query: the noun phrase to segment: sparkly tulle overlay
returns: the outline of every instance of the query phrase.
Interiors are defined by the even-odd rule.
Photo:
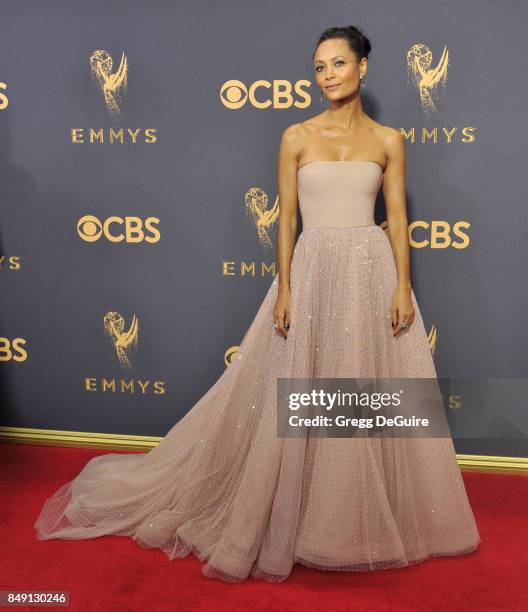
[[[290,276],[291,294],[290,329],[286,340],[272,326],[278,284],[275,276],[233,360],[220,377],[155,448],[145,454],[107,454],[91,459],[79,474],[48,498],[35,524],[38,539],[83,539],[112,534],[132,537],[141,547],[162,549],[171,560],[193,553],[204,562],[202,570],[206,576],[236,583],[251,576],[272,581],[285,580],[295,563],[326,570],[373,570],[405,566],[436,556],[462,555],[477,549],[480,539],[450,438],[277,438],[276,378],[405,377],[436,377],[436,373],[422,317],[412,291],[415,319],[408,331],[394,338],[389,314],[398,276],[389,238],[373,219],[375,199],[382,181],[382,169],[376,162],[318,162],[299,168],[297,189],[304,228],[295,245]]]

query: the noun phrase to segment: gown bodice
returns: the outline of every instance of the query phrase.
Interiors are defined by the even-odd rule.
[[[304,229],[313,228],[334,228],[375,225],[374,212],[376,197],[380,187],[383,175],[382,167],[375,161],[333,161],[316,161],[301,166],[298,170],[298,198]]]

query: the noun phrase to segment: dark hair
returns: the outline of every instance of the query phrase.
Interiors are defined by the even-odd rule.
[[[364,57],[368,57],[371,50],[371,45],[369,40],[359,29],[354,26],[346,26],[344,27],[331,27],[326,29],[321,35],[315,47],[312,57],[314,57],[318,46],[324,41],[330,39],[344,39],[346,40],[351,51],[353,51],[356,55],[358,62]]]

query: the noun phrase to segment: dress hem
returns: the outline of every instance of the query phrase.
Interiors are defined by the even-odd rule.
[[[286,575],[277,575],[262,569],[258,565],[258,561],[254,562],[249,574],[243,577],[236,577],[224,572],[210,563],[211,554],[203,553],[195,546],[185,541],[179,534],[174,545],[163,547],[145,546],[139,539],[133,538],[139,546],[145,548],[159,548],[171,561],[192,555],[200,561],[206,563],[202,567],[202,573],[207,577],[213,579],[219,579],[225,582],[234,583],[243,582],[250,576],[271,582],[280,582],[287,579],[296,565],[301,565],[308,568],[325,571],[348,572],[363,572],[396,569],[413,566],[434,558],[464,556],[476,551],[482,542],[480,538],[472,545],[460,550],[449,552],[434,552],[411,559],[394,559],[369,563],[357,563],[349,565],[341,565],[331,566],[318,563],[299,557],[294,557],[290,570]],[[174,549],[179,549],[180,553],[172,554],[169,550],[173,553]]]

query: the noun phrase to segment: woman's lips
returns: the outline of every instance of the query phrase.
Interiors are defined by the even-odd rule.
[[[340,86],[340,84],[334,84],[336,85],[327,86],[327,89],[332,90],[333,90]]]

